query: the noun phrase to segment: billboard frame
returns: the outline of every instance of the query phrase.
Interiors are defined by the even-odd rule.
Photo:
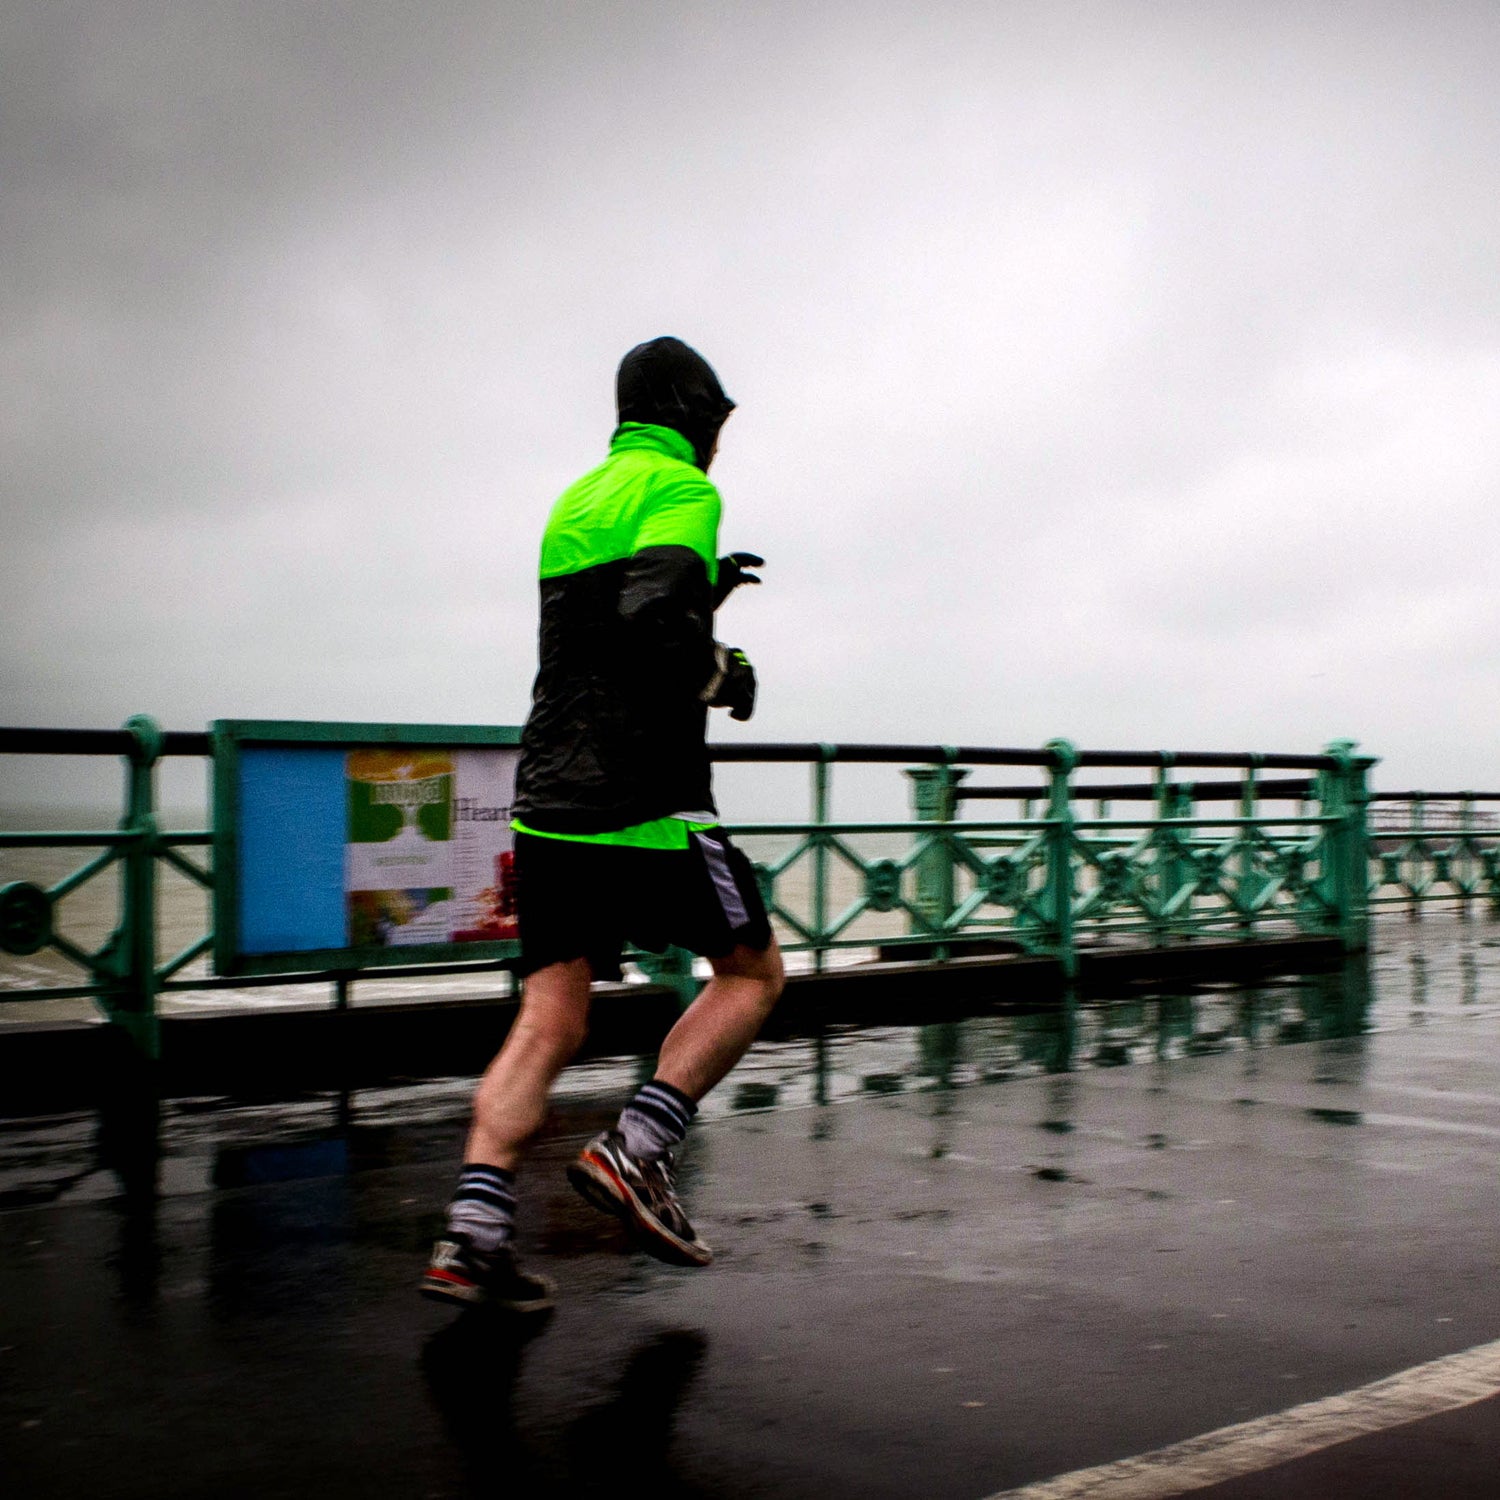
[[[520,956],[519,940],[413,944],[396,947],[371,945],[248,955],[239,951],[239,897],[240,757],[242,750],[314,748],[351,750],[400,746],[464,749],[518,747],[521,736],[520,725],[449,725],[231,719],[213,721],[209,728],[212,751],[213,946],[214,973],[225,976],[319,973],[347,974],[366,969],[409,967],[414,964],[472,962],[493,964]]]

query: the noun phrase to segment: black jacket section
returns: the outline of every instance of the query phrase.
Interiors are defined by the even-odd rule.
[[[692,443],[698,468],[706,470],[715,438],[735,404],[725,393],[714,371],[703,357],[678,338],[661,337],[633,347],[623,359],[617,374],[616,389],[618,421],[663,425],[680,433]]]
[[[704,560],[687,546],[658,546],[626,558],[541,581],[540,664],[523,738],[515,811],[520,820],[541,831],[598,834],[684,811],[713,811],[710,764],[705,744],[707,707],[697,696],[713,676],[712,593]]]

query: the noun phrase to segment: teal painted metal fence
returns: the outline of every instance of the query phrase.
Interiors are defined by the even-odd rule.
[[[1218,935],[1241,938],[1285,928],[1335,935],[1353,952],[1368,939],[1366,778],[1371,761],[1343,742],[1310,756],[1081,751],[1055,740],[1039,751],[919,747],[743,747],[732,758],[805,756],[813,762],[813,819],[806,823],[732,824],[735,837],[753,854],[776,838],[786,847],[759,858],[763,893],[795,945],[822,957],[845,947],[913,948],[941,959],[981,939],[1010,941],[1027,951],[1054,956],[1070,974],[1084,944],[1121,941],[1161,943]],[[837,762],[929,761],[909,768],[912,818],[899,822],[841,822],[828,818],[830,772]],[[968,777],[989,765],[1030,768],[1032,783],[973,786]],[[1089,780],[1099,768],[1152,768],[1153,783],[1122,786]],[[1199,786],[1184,771],[1235,767],[1240,779]],[[975,817],[965,811],[978,802],[1009,804],[1007,817]],[[1265,780],[1268,769],[1311,772],[1298,782]],[[870,919],[898,912],[902,927],[892,932]],[[830,902],[837,884],[830,871],[843,875],[844,902]],[[1212,810],[1232,796],[1231,809]]]
[[[1409,791],[1375,794],[1370,797],[1369,836],[1370,857],[1368,895],[1373,908],[1400,906],[1418,910],[1423,902],[1450,900],[1467,905],[1479,900],[1500,911],[1500,810],[1500,792],[1433,793]]]
[[[1037,750],[911,745],[743,745],[714,747],[718,761],[807,765],[810,803],[805,818],[730,825],[753,860],[784,945],[820,968],[848,949],[945,959],[987,941],[1053,957],[1072,974],[1081,948],[1100,943],[1163,944],[1294,931],[1335,935],[1351,952],[1367,945],[1371,908],[1444,899],[1500,901],[1500,831],[1474,809],[1487,793],[1450,798],[1458,813],[1439,827],[1421,821],[1433,798],[1368,792],[1371,761],[1342,741],[1315,755],[1082,751],[1059,739]],[[5,1001],[88,996],[150,1054],[158,1049],[157,998],[170,991],[323,980],[345,1001],[354,972],[225,978],[182,974],[214,941],[207,930],[167,958],[157,953],[158,878],[163,868],[210,890],[214,873],[201,855],[213,833],[159,828],[153,774],[163,756],[208,756],[207,735],[165,733],[139,716],[119,731],[0,730],[0,752],[120,756],[125,765],[125,809],[117,830],[0,833],[0,849],[74,848],[91,853],[84,863],[51,884],[19,879],[0,889],[0,949],[15,955],[51,950],[79,970],[78,983],[4,990]],[[905,781],[908,816],[882,820],[837,820],[832,814],[836,770],[854,764],[887,766]],[[94,949],[70,939],[57,919],[63,898],[113,869],[119,881],[118,923],[109,939]],[[381,969],[381,979],[495,971],[504,962],[454,962]],[[691,984],[686,954],[645,960],[657,978]],[[1410,807],[1406,823],[1371,827],[1371,805]],[[1102,772],[1149,772],[1149,781],[1105,782]],[[1009,781],[984,781],[1004,767]]]

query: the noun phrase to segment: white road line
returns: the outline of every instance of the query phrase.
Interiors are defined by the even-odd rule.
[[[1500,1094],[1471,1092],[1398,1083],[1387,1083],[1362,1081],[1361,1087],[1370,1092],[1387,1093],[1456,1104],[1476,1104],[1491,1107],[1500,1106]]]
[[[1333,1445],[1467,1405],[1500,1394],[1500,1344],[1499,1340],[1458,1354],[1441,1358],[1357,1389],[1193,1438],[1152,1452],[992,1495],[986,1500],[1083,1500],[1087,1497],[1105,1497],[1109,1500],[1163,1500],[1271,1467]]]
[[[1429,1118],[1365,1112],[1360,1123],[1405,1129],[1489,1138],[1500,1138],[1500,1127],[1457,1121],[1449,1121]]]

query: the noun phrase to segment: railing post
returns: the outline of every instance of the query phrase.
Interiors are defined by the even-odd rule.
[[[1253,935],[1255,923],[1252,907],[1258,893],[1254,841],[1256,830],[1252,825],[1257,816],[1257,773],[1260,756],[1254,756],[1250,765],[1245,768],[1239,807],[1242,825],[1237,834],[1239,851],[1235,876],[1236,903],[1240,912],[1238,928],[1247,938]]]
[[[1457,870],[1473,869],[1477,863],[1473,851],[1474,840],[1473,805],[1472,793],[1461,794],[1459,808],[1459,821],[1460,829],[1454,864]],[[1460,893],[1459,910],[1460,919],[1466,921],[1472,916],[1471,895],[1478,891],[1477,878],[1473,882],[1473,893],[1469,889],[1464,876],[1457,875],[1454,882]]]
[[[913,904],[931,929],[938,929],[948,920],[954,909],[954,873],[951,847],[945,838],[935,847],[928,848],[915,862],[915,886]],[[947,764],[907,769],[906,775],[911,779],[911,800],[913,819],[918,822],[952,822],[956,817],[957,804],[956,789],[969,771]],[[924,931],[916,920],[908,918],[908,931]]]
[[[1071,800],[1070,778],[1077,761],[1077,749],[1067,740],[1053,739],[1044,746],[1053,756],[1049,777],[1046,879],[1046,895],[1043,903],[1049,938],[1067,980],[1076,978],[1078,966],[1074,927],[1074,892],[1073,871],[1074,817]]]
[[[1196,881],[1196,870],[1185,845],[1192,843],[1192,831],[1169,830],[1169,845],[1164,861],[1164,894],[1166,902],[1174,901],[1186,885]],[[1164,821],[1191,820],[1195,809],[1193,784],[1164,780],[1159,789],[1159,815]],[[1191,935],[1192,923],[1192,901],[1189,897],[1176,915],[1164,924],[1163,931],[1168,934]]]
[[[1154,808],[1156,819],[1154,838],[1155,866],[1158,877],[1158,909],[1149,915],[1153,942],[1162,945],[1182,923],[1174,921],[1167,913],[1167,908],[1182,884],[1185,866],[1181,846],[1181,834],[1170,826],[1173,820],[1191,816],[1191,788],[1171,780],[1175,759],[1175,752],[1164,751],[1155,776]]]
[[[158,833],[154,797],[155,766],[163,747],[163,733],[152,718],[137,714],[123,726],[134,740],[126,765],[126,810],[120,828],[133,837],[121,856],[121,900],[119,922],[108,947],[115,981],[104,999],[110,1021],[121,1028],[144,1056],[154,1061],[160,1057],[160,1032],[156,1006],[156,842]]]
[[[811,912],[814,939],[813,962],[815,972],[821,972],[825,963],[828,916],[827,888],[828,862],[827,836],[824,830],[829,818],[830,800],[831,761],[835,753],[835,746],[820,743],[818,760],[812,766],[812,809],[815,828],[812,854],[813,882]]]
[[[1324,751],[1338,761],[1337,768],[1318,772],[1317,789],[1320,815],[1337,820],[1325,827],[1323,845],[1325,852],[1320,879],[1321,894],[1334,910],[1336,928],[1346,952],[1363,951],[1369,944],[1368,886],[1367,773],[1369,762],[1354,756],[1355,741],[1334,741]]]
[[[1427,844],[1422,834],[1426,826],[1426,802],[1420,793],[1412,803],[1409,824],[1409,842],[1416,855],[1417,869],[1414,879],[1419,881],[1426,878]],[[1413,889],[1409,894],[1408,915],[1412,920],[1420,920],[1422,913],[1421,894]],[[1408,860],[1408,869],[1412,869],[1412,861]]]

